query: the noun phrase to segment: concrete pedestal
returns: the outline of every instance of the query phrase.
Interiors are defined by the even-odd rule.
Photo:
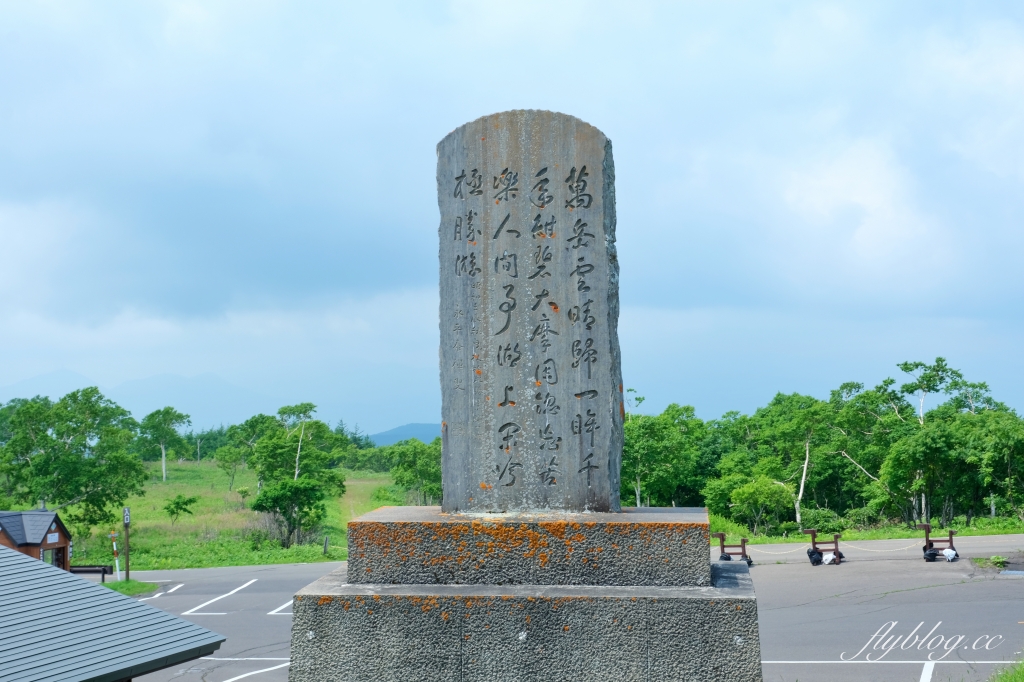
[[[643,681],[692,680],[750,681],[761,680],[756,601],[745,563],[714,565],[712,587],[492,585],[394,585],[349,583],[343,567],[300,591],[294,605],[291,680],[295,682],[374,682],[446,680],[492,682],[540,680]]]
[[[761,681],[756,600],[746,564],[710,564],[707,518],[705,509],[626,510],[620,514],[445,515],[430,507],[384,508],[349,523],[349,563],[298,592],[293,612],[291,682],[438,680],[502,682],[544,680],[644,681],[693,680]]]

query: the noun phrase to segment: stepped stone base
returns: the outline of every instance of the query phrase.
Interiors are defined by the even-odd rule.
[[[344,566],[298,592],[293,616],[291,682],[372,682],[449,680],[490,682],[546,680],[633,681],[703,680],[736,682],[761,680],[756,600],[745,563],[714,565],[711,587],[630,586],[352,584]]]
[[[562,513],[444,514],[439,507],[385,507],[355,519],[348,524],[349,582],[378,584],[601,585],[710,586],[708,515],[705,508],[624,508],[621,513]]]

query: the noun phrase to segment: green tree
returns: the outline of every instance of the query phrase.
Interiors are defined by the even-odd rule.
[[[293,535],[296,542],[301,542],[301,529],[313,527],[320,523],[326,514],[326,508],[324,501],[326,494],[326,486],[305,476],[298,479],[285,479],[265,486],[251,505],[253,510],[272,514],[281,519],[285,535],[284,548],[291,547]]]
[[[58,509],[68,508],[64,515],[68,521],[77,525],[89,526],[113,520],[118,509],[129,496],[144,494],[145,467],[130,447],[136,435],[137,425],[128,412],[103,396],[96,387],[71,392],[55,403],[41,398],[18,402],[6,421],[6,440],[0,448],[0,464],[9,497],[22,504],[43,500]]]
[[[243,460],[246,451],[242,448],[228,445],[225,445],[217,449],[214,453],[214,458],[217,466],[229,476],[229,492],[233,487],[233,482],[239,465]]]
[[[387,451],[386,458],[395,463],[391,471],[395,484],[406,490],[416,491],[422,504],[433,504],[435,499],[440,501],[442,497],[441,452],[441,439],[437,438],[428,445],[413,438],[382,448]]]
[[[171,407],[166,407],[155,411],[143,418],[140,427],[142,445],[145,451],[153,452],[158,450],[161,458],[162,474],[162,479],[165,483],[167,479],[166,464],[166,457],[168,449],[176,449],[183,453],[188,446],[178,430],[180,427],[191,424],[189,415],[181,413]]]
[[[191,507],[198,502],[199,497],[186,497],[179,493],[175,498],[171,499],[163,508],[172,520],[172,527],[182,513],[193,515]]]
[[[305,431],[307,423],[312,419],[312,415],[316,410],[316,406],[311,403],[303,403],[293,406],[286,406],[279,409],[278,414],[289,435],[298,429],[299,433],[296,443],[296,449],[293,480],[298,480],[300,473],[300,460],[303,443],[305,439]],[[329,433],[329,428],[325,429]]]
[[[301,542],[303,529],[308,529],[322,518],[321,507],[328,494],[345,494],[344,477],[333,465],[341,458],[345,443],[323,422],[311,418],[316,406],[310,403],[282,408],[274,426],[265,423],[259,424],[262,434],[256,441],[250,461],[260,481],[260,487],[252,506],[254,510],[276,514],[288,533],[286,543]]]
[[[243,461],[254,453],[257,442],[265,435],[281,428],[279,420],[269,415],[258,414],[237,425],[233,425],[228,428],[226,434],[229,444],[242,449],[246,452],[246,457],[243,457]]]
[[[733,505],[732,514],[734,518],[749,523],[755,535],[765,529],[770,516],[777,516],[789,508],[793,498],[793,493],[789,486],[779,483],[764,475],[760,475],[734,490],[731,495]]]
[[[622,489],[619,494],[624,497],[632,497],[638,507],[652,504],[652,498],[657,506],[667,506],[675,502],[675,495],[678,490],[694,488],[695,484],[692,480],[694,472],[695,448],[688,448],[679,424],[673,417],[685,422],[686,409],[673,404],[668,412],[657,416],[643,415],[629,415],[624,425],[624,442],[621,473]]]

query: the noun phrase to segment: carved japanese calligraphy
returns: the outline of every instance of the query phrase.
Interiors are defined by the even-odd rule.
[[[529,338],[530,342],[540,338],[541,351],[546,352],[551,347],[552,343],[551,336],[560,334],[550,325],[551,320],[548,318],[547,313],[542,313],[539,324],[535,327]]]
[[[552,261],[553,255],[550,247],[545,245],[539,245],[534,254],[534,261],[535,271],[527,278],[531,280],[537,278],[550,277],[551,273],[548,269],[548,264]]]
[[[556,219],[553,215],[546,221],[543,219],[542,214],[537,214],[533,221],[533,225],[531,229],[531,234],[534,239],[543,238],[553,238],[555,234],[554,228],[556,224]]]
[[[550,181],[546,176],[549,168],[543,167],[535,176],[535,183],[531,191],[531,195],[530,199],[532,204],[542,209],[552,202],[554,198],[548,191],[547,187]]]
[[[617,338],[618,262],[615,252],[614,175],[610,144],[600,131],[572,117],[540,111],[516,111],[489,116],[456,129],[439,144],[437,183],[439,212],[442,421],[465,429],[461,437],[442,440],[444,511],[583,510],[618,510],[618,475],[622,439],[621,384]]]
[[[504,345],[499,344],[497,352],[497,361],[499,366],[504,367],[515,367],[521,357],[520,347],[518,343],[513,344],[509,343]]]
[[[568,198],[565,203],[566,208],[589,208],[593,200],[592,195],[585,192],[588,186],[586,179],[589,175],[584,164],[578,171],[574,166],[569,175],[565,180],[568,192]]]
[[[516,309],[516,300],[512,295],[514,291],[514,285],[509,284],[504,286],[506,300],[499,305],[499,310],[506,315],[506,320],[504,325],[494,336],[500,335],[507,331],[511,323],[511,313]]]
[[[493,188],[498,191],[493,195],[497,203],[516,198],[518,190],[518,173],[505,168],[499,176],[495,176],[493,182]]]
[[[483,191],[482,189],[483,177],[478,171],[478,169],[472,169],[468,179],[464,170],[455,178],[456,184],[453,196],[460,199],[465,199],[463,192],[464,183],[469,195],[481,195]]]

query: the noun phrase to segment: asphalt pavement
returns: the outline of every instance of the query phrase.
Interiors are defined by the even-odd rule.
[[[898,540],[840,543],[847,560],[840,566],[811,566],[806,557],[806,545],[759,545],[748,548],[755,563],[751,570],[757,595],[764,677],[767,682],[827,680],[831,682],[878,680],[893,682],[985,681],[1002,665],[1021,660],[1024,647],[1024,577],[976,567],[969,557],[1018,556],[1024,549],[1024,535],[957,538],[961,561],[926,563],[921,558],[920,541]],[[132,572],[135,579],[160,582],[161,590],[144,601],[225,635],[228,641],[214,655],[139,678],[137,682],[201,680],[205,682],[284,682],[288,675],[292,595],[299,589],[338,567],[338,563],[308,564]]]

